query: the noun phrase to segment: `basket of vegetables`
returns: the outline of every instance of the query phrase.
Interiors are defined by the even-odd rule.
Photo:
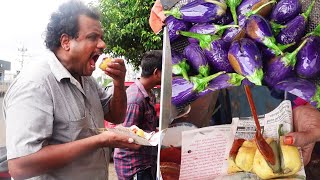
[[[271,89],[286,91],[304,99],[314,106],[320,108],[320,10],[320,0],[314,0],[267,0],[184,0],[178,2],[175,6],[165,11],[166,17],[165,23],[167,28],[171,46],[172,66],[172,103],[177,107],[182,107],[196,99],[210,92],[225,88],[247,84],[263,85]]]

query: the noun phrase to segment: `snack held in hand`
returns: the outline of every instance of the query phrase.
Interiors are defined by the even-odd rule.
[[[145,132],[141,129],[138,127],[134,125],[130,127],[130,130],[137,135],[143,138],[145,138]]]
[[[108,66],[107,64],[112,61],[112,58],[108,57],[107,57],[105,58],[104,58],[99,66],[100,69],[104,71],[105,71]]]
[[[297,173],[301,168],[302,164],[301,160],[300,153],[297,147],[283,144],[283,137],[280,137],[280,145],[276,140],[272,138],[267,138],[266,141],[271,147],[275,155],[276,160],[275,165],[269,164],[264,158],[252,140],[247,140],[242,143],[241,146],[237,146],[237,151],[236,151],[234,147],[231,149],[228,161],[229,164],[228,169],[228,173],[234,173],[243,171],[255,173],[259,178],[263,179],[267,179],[281,177],[285,177],[293,175]],[[236,146],[236,142],[235,144],[232,146]]]

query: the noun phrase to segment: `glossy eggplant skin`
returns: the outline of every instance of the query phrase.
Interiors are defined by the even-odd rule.
[[[251,15],[247,22],[246,29],[248,35],[253,39],[258,42],[262,42],[264,37],[271,37],[273,36],[271,28],[267,20],[258,15]]]
[[[232,14],[231,13],[229,7],[226,11],[225,15],[224,15],[218,20],[214,21],[214,23],[222,25],[226,25],[231,23],[232,22],[233,22]]]
[[[299,97],[307,101],[312,105],[320,109],[320,88],[319,84],[316,84],[308,80],[300,78],[294,77],[290,78],[289,78],[278,83],[273,88],[285,91],[286,91]]]
[[[169,16],[165,19],[165,23],[168,29],[169,38],[170,42],[172,42],[179,38],[181,36],[176,32],[179,31],[186,31],[190,28],[191,24],[187,22],[177,19],[172,16]]]
[[[191,27],[189,31],[192,32],[202,34],[215,34],[217,29],[216,30],[216,26],[214,24],[210,23],[206,23],[202,24],[197,24]]]
[[[180,107],[193,100],[197,97],[195,92],[193,90],[193,84],[182,77],[181,76],[177,76],[172,78],[172,99],[171,97],[172,105],[173,103],[176,107]]]
[[[221,19],[221,18],[226,12],[226,8],[227,8],[224,1],[215,1],[220,3],[219,4],[211,3],[212,2],[207,2],[204,0],[196,0],[194,1],[189,3],[180,8],[180,11],[182,20],[189,22],[198,23],[206,23]]]
[[[228,59],[228,50],[230,46],[230,43],[225,41],[222,39],[218,39],[211,42],[210,47],[209,49],[204,49],[205,54],[207,58],[210,68],[213,72],[225,71],[226,72],[234,72],[233,68],[230,63]]]
[[[268,63],[272,59],[276,57],[276,56],[275,52],[271,49],[263,45],[260,45],[259,43],[259,47],[261,51],[262,55],[262,57],[264,65],[265,67],[265,63]],[[279,49],[282,51],[283,51],[295,44],[282,45],[278,44]]]
[[[222,36],[222,39],[227,42],[231,42],[230,43],[234,41],[239,40],[245,37],[245,28],[244,28],[240,26],[239,28],[233,27],[229,28],[225,30]],[[234,25],[234,22],[233,22],[231,23],[230,24],[230,25]],[[240,19],[239,22],[240,24]]]
[[[172,61],[172,65],[175,65],[180,63],[185,57],[180,53],[172,50],[171,53]]]
[[[300,42],[301,38],[305,35],[306,26],[306,22],[303,16],[299,15],[300,16],[297,16],[286,24],[287,27],[281,30],[277,36],[276,37],[277,42],[281,44],[285,44],[296,43]]]
[[[240,86],[242,82],[243,78],[244,79],[246,78],[241,75],[236,73],[225,73],[227,74],[222,74],[215,78],[211,80],[205,90],[199,92],[198,96],[203,96],[209,93],[220,89],[224,89],[229,87]]]
[[[272,87],[277,83],[287,78],[295,76],[294,69],[297,59],[297,55],[300,50],[304,47],[307,41],[305,39],[299,46],[298,48],[293,51],[294,52],[288,53],[288,52],[282,56],[279,56],[272,59],[269,63],[265,69],[266,69],[264,80],[269,87]]]
[[[234,70],[238,73],[244,76],[250,80],[252,82],[257,85],[261,85],[261,82],[263,78],[262,63],[262,59],[261,52],[253,41],[247,38],[243,38],[242,40],[236,41],[233,42],[228,52],[228,58]]]
[[[189,80],[188,73],[188,72],[190,69],[190,67],[188,63],[187,62],[186,58],[181,54],[177,52],[172,50],[171,52],[172,62],[172,71],[173,75],[181,75],[187,80]]]
[[[260,50],[262,55],[262,58],[264,65],[270,61],[272,59],[276,57],[276,56],[273,51],[269,48],[263,45],[259,45]]]
[[[252,39],[268,47],[273,50],[276,55],[282,55],[283,53],[275,43],[276,43],[275,39],[272,33],[272,30],[269,23],[266,19],[259,15],[251,15],[247,21],[246,26],[246,34]]]
[[[280,0],[275,6],[272,11],[270,17],[271,20],[279,24],[284,24],[286,23],[301,13],[302,7],[302,6],[299,0]]]
[[[294,66],[285,64],[282,56],[280,56],[273,58],[268,64],[266,70],[264,78],[264,82],[270,87],[272,87],[277,83],[289,77],[293,77],[294,75]]]
[[[299,43],[301,39],[304,35],[306,30],[306,26],[307,24],[308,18],[314,6],[315,2],[315,0],[312,0],[312,1],[308,8],[304,13],[300,14],[293,19],[289,21],[289,22],[285,24],[286,27],[282,29],[276,37],[277,42],[281,44]]]
[[[193,26],[189,29],[189,33],[190,32],[201,34],[215,34],[217,32],[217,28],[216,28],[215,24],[209,23],[205,23],[203,24],[197,24]],[[193,38],[188,38],[189,43],[198,43],[199,41],[197,39]]]
[[[241,4],[238,6],[237,10],[238,18],[242,18],[246,16],[246,15],[249,11],[254,10],[258,8],[264,4],[270,1],[268,0],[243,0]],[[271,11],[273,6],[274,5],[270,4],[258,12],[258,14],[264,17],[268,16],[268,15]],[[240,20],[239,23],[240,25]]]
[[[199,45],[195,43],[192,43],[185,47],[184,52],[184,56],[187,58],[188,62],[190,65],[196,72],[205,77],[209,75],[209,66],[204,52],[200,47]]]
[[[295,68],[296,73],[301,77],[306,78],[316,78],[320,76],[320,36],[309,36],[305,45],[299,52],[297,56],[297,62]]]

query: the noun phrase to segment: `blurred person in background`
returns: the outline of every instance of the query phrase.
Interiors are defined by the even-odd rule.
[[[156,86],[161,84],[162,56],[162,50],[151,50],[153,51],[146,52],[143,57],[141,63],[141,67],[142,71],[140,79],[136,80],[134,84],[130,85],[126,91],[127,93],[127,112],[123,126],[128,127],[135,125],[143,130],[143,131],[148,132],[156,131],[156,127],[158,126],[159,120],[157,116],[155,107],[156,99],[152,89]],[[157,155],[157,147],[151,146],[144,146],[138,150],[134,150],[119,148],[115,148],[114,155],[114,164],[119,180],[151,180],[156,179]]]

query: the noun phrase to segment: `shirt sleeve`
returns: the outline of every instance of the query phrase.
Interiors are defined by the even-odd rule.
[[[142,112],[144,111],[141,111],[140,106],[137,104],[128,104],[127,107],[127,111],[124,123],[123,122],[123,126],[128,127],[133,126],[131,125],[135,125],[139,127],[139,122],[140,124],[139,120],[142,119]]]
[[[47,139],[51,137],[53,125],[53,105],[51,97],[43,85],[37,84],[33,82],[26,82],[22,83],[16,83],[11,86],[4,99],[4,106],[3,110],[6,124],[6,136],[7,158],[10,159],[28,155],[39,151],[44,146],[48,144]]]

